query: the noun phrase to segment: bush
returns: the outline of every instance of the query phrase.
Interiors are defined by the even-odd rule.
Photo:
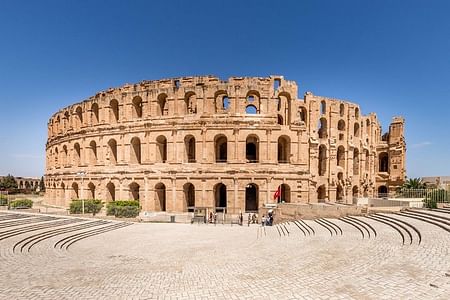
[[[100,200],[94,199],[88,199],[84,200],[72,200],[70,204],[70,208],[69,210],[71,214],[81,214],[82,212],[82,202],[84,201],[84,212],[87,213],[91,213],[94,215],[101,211],[102,206],[103,208],[103,204]]]
[[[10,206],[12,208],[32,208],[33,204],[33,201],[29,199],[19,199],[21,200],[17,200],[11,201]]]
[[[4,206],[7,205],[7,197],[4,195],[0,194],[0,206]]]
[[[116,217],[118,217],[133,218],[138,216],[140,211],[139,202],[140,201],[128,200],[123,200],[121,201],[116,201],[108,203],[106,209],[107,207],[107,215],[113,215]]]

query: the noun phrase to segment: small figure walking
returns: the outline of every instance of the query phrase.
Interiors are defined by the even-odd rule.
[[[251,215],[249,212],[248,217],[248,226],[250,226],[251,220]]]
[[[239,223],[242,227],[243,223],[243,215],[241,211],[239,218]]]

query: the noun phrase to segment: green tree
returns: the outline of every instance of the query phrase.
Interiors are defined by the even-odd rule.
[[[404,189],[423,189],[427,188],[427,184],[423,182],[421,178],[410,178],[406,180],[402,187]]]
[[[40,192],[45,192],[45,188],[44,177],[42,176],[40,180],[39,186],[40,190]]]
[[[15,180],[14,176],[13,176],[9,174],[7,176],[3,177],[1,181],[0,182],[0,189],[4,190],[13,191],[17,189],[18,188],[17,183]]]

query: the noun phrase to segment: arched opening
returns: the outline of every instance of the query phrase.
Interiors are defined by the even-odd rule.
[[[387,187],[383,185],[384,186],[379,186],[378,189],[378,196],[379,198],[383,198],[388,197],[388,189]]]
[[[222,135],[215,138],[215,154],[216,162],[227,162],[227,137]]]
[[[282,116],[278,114],[277,117],[277,124],[280,125],[284,125],[283,121],[283,117]]]
[[[58,201],[60,202],[59,205],[61,206],[65,206],[65,184],[62,182],[60,185],[60,187],[58,193]],[[30,182],[28,190],[29,189],[32,187],[32,183],[31,184]]]
[[[60,118],[58,115],[55,123],[55,132],[58,133],[61,131]]]
[[[97,162],[97,148],[96,143],[95,141],[91,141],[89,145],[90,153],[90,163],[91,165],[95,165]]]
[[[95,199],[96,195],[96,190],[95,186],[92,182],[88,184],[88,195],[87,199]]]
[[[54,162],[54,166],[57,168],[59,168],[59,151],[57,147],[55,149]]]
[[[107,190],[106,197],[106,201],[108,202],[115,201],[115,185],[111,182],[109,182],[106,186],[106,192]]]
[[[71,199],[79,199],[79,188],[78,184],[74,182],[75,183],[72,183]]]
[[[322,203],[326,201],[326,190],[325,185],[321,185],[317,190],[317,195],[319,204],[320,203]]]
[[[289,185],[285,184],[280,184],[282,185],[278,186],[277,193],[277,202],[280,203],[290,203],[291,201],[291,190]]]
[[[299,113],[299,121],[305,123],[307,122],[307,113],[306,108],[302,107],[301,107],[298,113]]]
[[[345,108],[344,104],[341,103],[340,106],[340,110],[339,108],[340,114],[341,115],[339,116],[344,117],[345,112]]]
[[[196,97],[195,93],[191,92],[189,92],[185,94],[184,103],[185,101],[185,113],[188,114],[194,114],[197,112],[196,101]]]
[[[64,145],[63,148],[62,153],[61,151],[62,155],[61,164],[63,167],[67,166],[68,150],[66,145]]]
[[[388,172],[389,170],[389,157],[387,152],[383,152],[379,154],[379,172]]]
[[[109,158],[110,164],[115,165],[117,162],[117,143],[115,139],[112,139],[108,141],[108,145],[109,151],[108,150],[109,156]]]
[[[327,150],[325,145],[320,145],[319,148],[318,166],[318,170],[319,176],[324,176],[326,172],[327,166],[327,156],[326,152]]]
[[[367,149],[364,151],[365,155],[365,169],[368,174],[370,167],[370,157],[369,152]]]
[[[75,166],[79,166],[80,165],[81,155],[81,149],[79,144],[77,143],[75,143],[74,146],[74,154],[73,163]]]
[[[82,127],[83,123],[83,118],[82,109],[81,107],[77,107],[75,111],[76,119],[76,125],[77,129],[80,129]]]
[[[135,118],[142,118],[143,112],[143,102],[141,97],[137,96],[135,96],[132,101],[132,117]]]
[[[163,116],[168,114],[168,111],[166,106],[167,102],[167,95],[165,94],[160,94],[158,97],[157,102],[158,106],[157,113],[159,116]]]
[[[97,103],[93,103],[91,107],[92,119],[92,124],[95,125],[99,123],[99,107]]]
[[[345,131],[345,121],[343,120],[339,120],[338,123],[338,130],[341,131]]]
[[[193,184],[191,183],[185,183],[183,187],[185,202],[186,210],[189,212],[193,212],[195,208],[195,189]]]
[[[327,102],[323,101],[322,100],[321,105],[320,111],[322,115],[325,115],[326,113],[326,103]]]
[[[222,104],[223,110],[228,110],[230,106],[230,101],[228,96],[224,96],[222,100]]]
[[[227,203],[227,190],[226,186],[222,183],[219,183],[214,186],[215,207],[216,212],[220,211],[224,212],[226,211]]]
[[[167,160],[167,140],[165,136],[158,136],[156,140],[156,145],[157,149],[156,150],[157,162],[160,162],[165,163]]]
[[[290,157],[290,141],[289,137],[285,136],[280,136],[278,139],[278,163],[289,163]]]
[[[117,123],[119,120],[119,104],[117,100],[115,99],[114,99],[110,101],[110,122],[113,123]]]
[[[360,132],[360,128],[359,123],[355,123],[354,126],[354,135],[355,137],[359,137]]]
[[[64,114],[63,123],[64,130],[66,130],[66,131],[70,129],[70,118],[69,113],[67,110]]]
[[[257,136],[252,135],[247,137],[246,142],[246,156],[247,162],[252,163],[257,163],[259,160],[259,140]]]
[[[257,110],[256,106],[252,105],[247,105],[246,108],[246,114],[257,114]]]
[[[357,196],[358,198],[359,192],[358,186],[353,186],[352,191],[352,195],[355,199]]]
[[[344,168],[345,166],[345,148],[343,146],[339,146],[337,152],[337,165],[340,167]]]
[[[326,118],[322,118],[319,120],[318,127],[318,132],[319,138],[327,138],[327,122]]]
[[[359,175],[359,150],[356,148],[355,147],[353,154],[353,174],[355,175]]]
[[[25,189],[28,190],[30,189],[30,183],[27,181],[25,181]]]
[[[130,199],[137,201],[141,200],[140,199],[140,186],[136,182],[132,182],[129,186],[129,191]]]
[[[196,144],[195,137],[191,135],[187,135],[189,136],[186,136],[184,141],[185,145],[185,150],[187,161],[190,163],[195,163],[196,161]]]
[[[246,186],[245,193],[245,212],[257,212],[259,207],[259,189],[257,185],[252,183]]]
[[[359,109],[357,106],[355,109],[355,118],[358,119],[359,117]]]
[[[344,196],[344,190],[342,186],[340,185],[337,186],[336,195],[336,201],[341,202],[343,200]]]
[[[155,210],[158,211],[166,211],[166,188],[164,184],[162,183],[158,183],[155,187]]]
[[[130,155],[130,162],[134,164],[141,164],[141,142],[139,138],[137,137],[133,137],[130,143],[131,148]]]

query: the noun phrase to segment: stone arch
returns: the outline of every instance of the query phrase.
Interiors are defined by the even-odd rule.
[[[360,127],[358,122],[355,122],[354,127],[354,135],[355,137],[359,137],[360,133]]]
[[[299,119],[299,121],[305,123],[306,125],[307,121],[307,111],[305,107],[299,107],[298,115]]]
[[[54,124],[55,128],[55,133],[60,133],[61,129],[60,123],[61,123],[59,114],[56,118],[56,120]]]
[[[220,90],[214,93],[214,100],[215,112],[218,113],[228,110],[230,104],[227,92],[224,90]]]
[[[163,93],[161,94],[159,94],[157,98],[157,115],[160,116],[168,115],[167,102],[167,94]]]
[[[285,92],[281,92],[278,94],[279,104],[279,109],[278,109],[283,118],[284,122],[285,122],[284,125],[289,125],[291,122],[291,96],[289,93]]]
[[[359,119],[359,114],[360,116],[359,109],[357,106],[355,109],[355,118],[358,119]]]
[[[345,107],[343,103],[341,103],[339,107],[340,115],[340,117],[344,117],[345,113]]]
[[[284,125],[284,121],[282,116],[279,114],[277,116],[277,124],[280,125]]]
[[[321,101],[320,107],[320,111],[321,115],[325,115],[326,113],[326,103],[323,99],[323,101]]]
[[[341,119],[341,120],[338,121],[338,130],[341,131],[345,131],[345,121]]]
[[[185,114],[196,114],[197,110],[197,101],[196,94],[193,92],[191,91],[186,93],[184,98]]]
[[[258,185],[254,183],[251,183],[246,185],[245,192],[245,212],[257,212],[259,207],[259,189]]]
[[[218,211],[226,211],[227,205],[227,188],[225,184],[221,183],[217,183],[213,188],[215,203],[215,210]]]
[[[81,162],[81,148],[79,143],[76,143],[75,142],[73,151],[74,155],[73,159],[73,163],[75,166],[79,166]]]
[[[258,110],[256,106],[252,104],[248,105],[246,107],[246,114],[258,114]]]
[[[112,182],[108,182],[106,186],[106,202],[116,201],[115,200],[115,192],[116,194],[115,186]]]
[[[317,190],[317,198],[319,203],[324,202],[326,202],[326,189],[325,185],[320,185]]]
[[[117,164],[117,141],[114,139],[110,139],[108,142],[108,151],[110,164],[113,165]]]
[[[327,138],[327,119],[323,117],[319,119],[318,126],[318,132],[319,138]]]
[[[215,138],[215,161],[218,162],[227,162],[227,137],[224,135],[217,135]]]
[[[387,152],[381,152],[379,155],[379,172],[388,172],[389,170],[389,156]]]
[[[353,155],[353,174],[355,175],[359,175],[359,150],[358,148],[354,148]]]
[[[246,158],[247,162],[251,163],[255,163],[259,162],[259,138],[257,135],[251,134],[246,139]]]
[[[289,163],[290,161],[290,144],[291,142],[289,137],[287,136],[280,136],[278,139],[278,163]]]
[[[319,146],[318,166],[318,170],[319,176],[323,176],[326,174],[327,168],[327,150],[326,146],[322,144],[322,145]]]
[[[162,183],[161,182],[155,185],[155,210],[158,211],[166,211],[166,186]]]
[[[58,147],[55,147],[54,160],[54,166],[57,168],[59,168],[59,152]]]
[[[165,163],[167,160],[167,140],[165,136],[163,135],[161,135],[157,137],[156,142],[156,161],[159,162]]]
[[[75,182],[73,182],[72,185],[71,195],[71,199],[79,199],[79,187],[77,183]]]
[[[337,184],[336,197],[336,201],[340,202],[341,201],[344,199],[344,191],[343,187],[339,184],[338,186]]]
[[[365,155],[365,169],[367,173],[369,173],[370,165],[370,157],[369,150],[365,149],[364,151]]]
[[[83,126],[83,112],[81,106],[78,106],[75,110],[75,120],[76,129],[80,130],[79,129]]]
[[[278,203],[291,203],[291,189],[289,185],[284,183],[280,185],[279,184],[278,189],[280,192],[278,197],[277,200]]]
[[[96,142],[92,140],[89,145],[90,157],[90,164],[93,165],[97,164],[97,146]]]
[[[356,186],[353,186],[352,191],[352,195],[355,199],[356,196],[357,198],[359,194],[359,190],[358,186],[354,185]]]
[[[141,97],[139,96],[134,96],[132,100],[132,118],[136,119],[137,118],[142,118],[143,114],[143,102]]]
[[[196,141],[194,136],[192,135],[188,135],[184,138],[185,150],[185,156],[187,160],[187,162],[191,163],[195,163],[196,161]]]
[[[340,168],[345,168],[345,148],[343,146],[339,146],[337,152],[337,166],[342,167]]]
[[[388,196],[388,188],[384,185],[382,185],[378,187],[378,196],[379,198],[383,198]]]
[[[140,185],[138,183],[134,182],[133,182],[129,184],[129,195],[130,199],[137,201],[141,200],[140,199]]]
[[[64,167],[68,165],[68,150],[67,145],[64,145],[62,149],[61,156],[62,156],[61,159],[61,163],[62,167]]]
[[[99,123],[99,107],[97,103],[95,101],[91,106],[91,122],[94,126],[95,125]]]
[[[70,115],[68,111],[65,111],[63,121],[64,130],[66,131],[70,129],[71,129],[70,126]]]
[[[96,188],[94,184],[95,183],[90,182],[88,185],[88,191],[87,189],[88,195],[87,199],[97,199],[95,198],[96,196]]]
[[[186,208],[185,212],[186,211],[190,212],[194,211],[195,205],[195,188],[193,184],[189,182],[183,185],[184,201],[184,205]]]
[[[246,97],[245,105],[247,114],[259,114],[260,112],[260,97],[261,99],[259,92],[255,90],[251,90],[247,92]]]
[[[139,138],[137,137],[133,137],[130,142],[130,163],[135,164],[141,164],[142,160],[141,159],[141,142]]]
[[[120,115],[119,112],[119,104],[118,100],[114,99],[113,98],[110,102],[110,123],[115,123],[119,122]]]

